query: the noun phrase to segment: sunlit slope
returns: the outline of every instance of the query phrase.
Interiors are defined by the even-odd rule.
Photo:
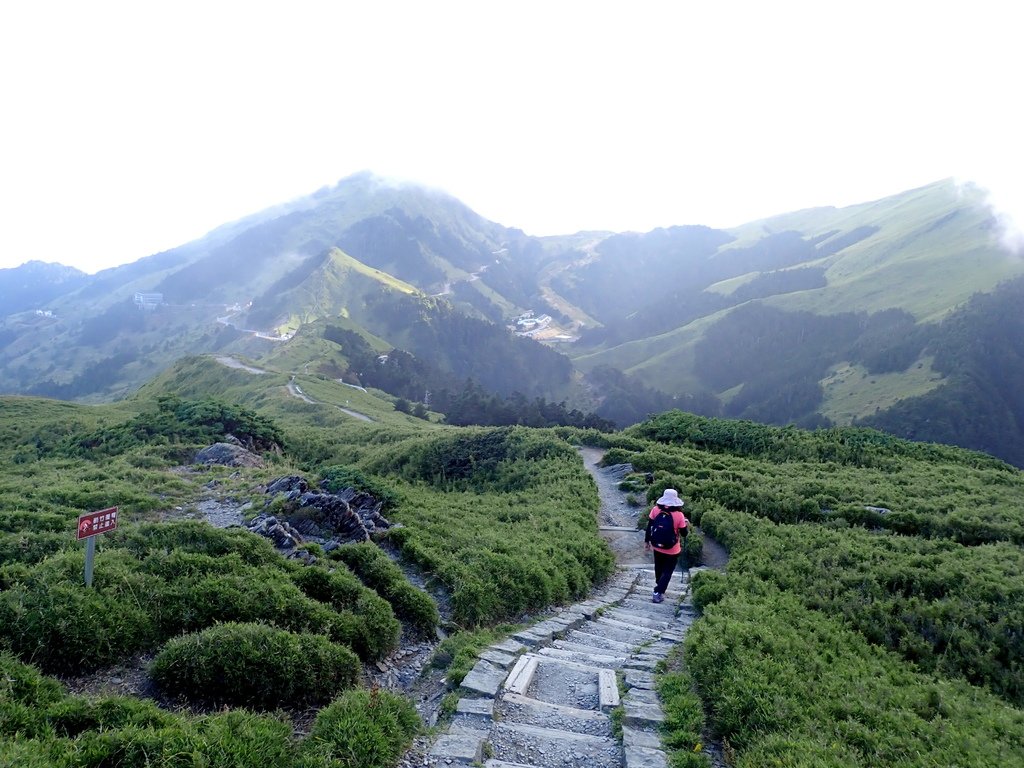
[[[946,180],[874,202],[837,209],[812,209],[745,225],[735,231],[741,243],[755,236],[759,232],[794,229],[810,240],[835,232],[821,241],[818,247],[827,247],[834,239],[863,227],[878,227],[875,233],[816,262],[825,268],[827,287],[775,296],[765,300],[778,308],[826,313],[876,311],[893,307],[903,309],[923,322],[938,319],[973,294],[991,290],[998,282],[1024,273],[1024,260],[1010,256],[1000,245],[998,224],[985,202],[984,193],[975,187],[957,185],[953,180]]]
[[[368,297],[387,292],[406,294],[419,293],[415,287],[377,269],[368,266],[337,248],[332,248],[313,271],[271,288],[268,292],[254,301],[252,311],[244,318],[251,325],[258,327],[273,326],[281,334],[292,333],[305,324],[337,316],[359,319],[364,316]]]
[[[245,405],[289,424],[335,429],[362,429],[374,425],[381,426],[427,428],[428,422],[395,411],[391,398],[377,392],[363,390],[348,386],[321,375],[274,369],[252,361],[216,356],[199,356],[180,360],[138,391],[137,399],[142,401],[153,400],[163,395],[172,395],[184,398],[198,398],[211,397]]]
[[[887,309],[905,310],[920,322],[935,322],[975,293],[991,291],[1000,282],[1024,273],[1024,260],[1010,255],[999,244],[997,222],[985,205],[982,191],[946,180],[884,199],[844,208],[816,208],[757,221],[732,230],[736,240],[720,248],[711,259],[725,265],[737,255],[768,237],[784,232],[798,232],[801,239],[814,245],[806,260],[789,264],[778,273],[814,267],[822,270],[826,284],[822,287],[757,297],[757,301],[788,312],[803,311],[823,315],[841,313],[872,313]],[[707,329],[734,310],[750,302],[737,300],[734,306],[715,310],[672,330],[597,350],[579,350],[574,362],[584,369],[606,364],[658,379],[673,392],[684,391],[695,379],[693,347]],[[716,294],[725,302],[765,273],[751,272],[722,280],[706,287],[705,294]],[[886,384],[890,393],[900,391],[891,379]]]

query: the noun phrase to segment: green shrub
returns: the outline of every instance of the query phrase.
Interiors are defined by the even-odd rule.
[[[432,634],[439,621],[438,609],[430,596],[409,583],[402,571],[380,548],[370,542],[343,546],[333,551],[331,557],[343,562],[369,587],[374,590],[390,604],[397,616],[405,620],[423,634]]]
[[[113,663],[153,643],[157,636],[155,623],[146,606],[132,600],[120,599],[117,589],[101,587],[89,589],[82,585],[57,581],[38,584],[28,587],[20,585],[0,593],[0,632],[20,657],[32,660],[48,671],[67,671],[96,668]],[[140,598],[148,593],[139,591]]]
[[[310,597],[333,608],[337,615],[331,622],[330,636],[335,640],[349,645],[365,660],[377,660],[386,656],[397,647],[401,628],[389,604],[377,594],[363,586],[355,576],[346,570],[329,571],[318,565],[302,568],[294,573],[292,578],[301,590]]]
[[[196,766],[207,768],[250,768],[254,766],[290,766],[294,759],[294,748],[290,741],[291,729],[287,724],[272,718],[236,710],[191,721],[183,719],[171,726],[152,728],[131,726],[121,729],[85,733],[69,745],[65,764],[70,768],[189,768]]]
[[[390,487],[382,480],[372,478],[355,468],[344,466],[327,466],[321,472],[321,486],[329,493],[337,493],[347,488],[354,488],[358,491],[369,494],[382,504],[382,509],[386,510],[395,506],[397,498]]]
[[[281,706],[301,706],[323,702],[356,683],[359,676],[359,661],[351,651],[318,635],[292,633],[264,625],[227,623],[169,641],[154,659],[150,672],[156,684],[170,695],[213,704],[228,704],[271,709]]]
[[[478,654],[488,646],[503,639],[519,629],[519,625],[502,624],[492,628],[458,632],[447,637],[438,644],[431,659],[431,666],[437,669],[447,670],[447,679],[449,687],[457,687],[476,663]]]
[[[311,766],[328,764],[334,768],[394,768],[422,725],[413,705],[406,699],[390,692],[378,690],[371,691],[359,690],[346,693],[319,713],[308,738],[301,748],[307,762],[299,764]]]
[[[695,692],[692,678],[685,664],[683,646],[678,644],[671,652],[657,678],[657,688],[665,716],[661,729],[663,742],[669,751],[671,765],[675,768],[710,768],[710,759],[701,751],[704,726],[703,706],[700,698]]]
[[[278,563],[280,559],[269,540],[240,529],[218,529],[205,522],[195,521],[185,521],[172,523],[148,523],[132,526],[125,526],[107,536],[109,546],[125,549],[141,559],[152,554],[178,552],[220,557],[230,554],[237,556],[247,565],[272,565]]]

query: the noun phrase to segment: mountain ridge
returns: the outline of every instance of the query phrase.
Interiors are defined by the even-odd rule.
[[[289,343],[313,356],[303,361],[294,351],[287,356],[303,369],[316,365],[319,346],[290,341],[302,327],[343,318],[362,335],[412,353],[437,371],[471,370],[456,355],[489,357],[493,352],[457,341],[460,316],[510,328],[529,313],[545,318],[539,338],[555,338],[576,371],[568,380],[551,370],[501,383],[489,373],[489,386],[583,406],[618,423],[670,402],[701,402],[706,413],[812,426],[868,416],[930,393],[959,376],[958,369],[933,370],[931,347],[944,332],[942,322],[969,301],[1024,273],[1024,263],[999,248],[997,224],[980,191],[945,180],[892,196],[851,206],[810,208],[722,230],[696,225],[662,228],[645,233],[590,232],[538,238],[484,219],[449,194],[412,185],[394,185],[363,172],[306,196],[223,225],[197,241],[91,276],[81,276],[39,308],[51,318],[21,311],[0,316],[0,392],[27,392],[96,401],[124,396],[181,356],[208,353],[242,354],[258,359]],[[140,310],[133,300],[138,292],[161,294],[163,301],[152,311]],[[356,383],[359,376],[332,354],[330,369]],[[609,366],[629,374],[625,380],[594,373]],[[0,287],[19,271],[0,269]],[[463,346],[461,353],[435,347],[441,343]]]

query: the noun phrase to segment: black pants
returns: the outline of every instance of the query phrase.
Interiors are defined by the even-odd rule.
[[[663,594],[665,593],[679,558],[679,554],[670,555],[653,550],[656,584],[654,591]]]

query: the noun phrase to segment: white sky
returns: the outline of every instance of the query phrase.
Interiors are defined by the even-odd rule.
[[[39,258],[93,270],[131,261],[194,239],[222,223],[304,194],[362,169],[445,188],[487,218],[537,234],[569,233],[582,229],[641,230],[690,222],[724,227],[812,205],[842,205],[874,199],[950,176],[973,179],[993,190],[997,204],[1024,222],[1020,31],[1024,11],[1006,0],[809,2],[559,2],[343,2],[133,2],[28,0],[0,5],[0,268]]]

